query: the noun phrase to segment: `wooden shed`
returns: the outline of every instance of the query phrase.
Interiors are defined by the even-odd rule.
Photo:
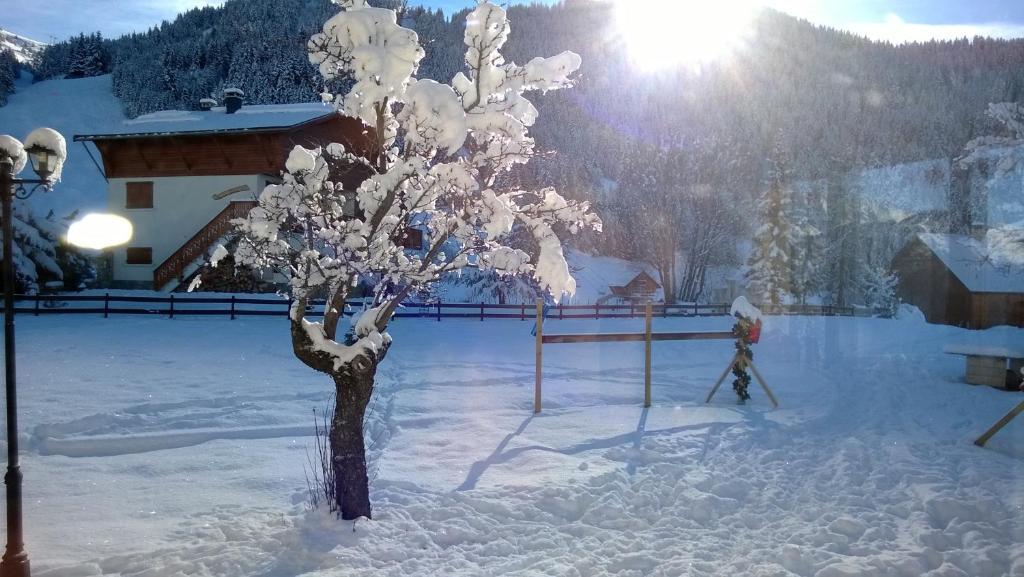
[[[902,301],[918,307],[929,322],[979,329],[1000,325],[1024,326],[1024,267],[1017,260],[1024,252],[1024,244],[998,236],[976,236],[930,233],[917,235],[894,257],[892,269],[899,276],[898,293]]]

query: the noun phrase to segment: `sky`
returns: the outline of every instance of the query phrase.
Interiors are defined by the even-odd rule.
[[[709,2],[756,1],[816,23],[849,30],[872,38],[897,42],[980,36],[1024,37],[1024,0],[677,0],[681,2]],[[101,31],[105,37],[115,37],[133,31],[143,31],[192,7],[223,4],[223,0],[0,0],[0,27],[40,41],[60,40],[81,32]],[[411,0],[410,4],[419,4],[441,8],[447,12],[474,5],[473,0]],[[641,5],[645,0],[619,0]]]

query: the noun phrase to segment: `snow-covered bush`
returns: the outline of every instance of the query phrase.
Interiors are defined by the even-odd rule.
[[[468,15],[464,37],[466,71],[457,74],[450,85],[415,77],[423,52],[416,33],[397,24],[395,11],[370,7],[362,0],[343,0],[343,11],[329,19],[309,43],[310,58],[327,81],[348,76],[354,85],[346,95],[322,94],[324,100],[367,124],[368,150],[349,150],[337,143],[316,150],[296,146],[288,156],[283,182],[265,187],[249,217],[235,221],[241,237],[233,255],[237,263],[282,276],[295,303],[291,311],[291,335],[295,354],[302,362],[334,379],[337,397],[330,437],[335,478],[334,505],[344,519],[370,515],[362,424],[377,368],[392,344],[386,327],[403,298],[476,261],[501,274],[530,276],[556,299],[576,291],[555,227],[572,233],[601,226],[586,204],[568,201],[550,187],[538,190],[500,187],[498,177],[512,167],[530,161],[535,143],[528,133],[539,113],[523,93],[568,88],[581,59],[569,51],[550,58],[534,58],[522,66],[505,60],[500,51],[511,30],[504,10],[484,0]],[[364,278],[378,279],[373,305],[339,333],[344,308],[355,286]],[[366,174],[355,192],[358,218],[346,215],[342,182],[332,180],[332,174],[355,174]],[[426,248],[415,252],[403,248],[404,236],[413,221],[426,227]],[[533,255],[509,245],[514,224],[530,232],[539,250]],[[322,294],[328,299],[322,322],[305,319],[308,300]]]

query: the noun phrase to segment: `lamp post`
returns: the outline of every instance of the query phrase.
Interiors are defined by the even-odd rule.
[[[15,286],[13,260],[13,228],[12,205],[15,198],[26,199],[39,189],[50,190],[54,182],[59,180],[66,154],[65,141],[60,134],[50,128],[41,128],[32,132],[26,139],[26,146],[9,135],[0,135],[0,202],[2,206],[2,238],[3,256],[1,274],[4,287],[4,323],[6,407],[8,462],[4,481],[6,486],[7,540],[5,553],[0,561],[0,577],[30,577],[30,567],[27,553],[24,548],[22,516],[22,476],[19,463],[16,390],[14,300]],[[132,234],[131,224],[125,219],[112,215],[90,214],[71,225],[68,236],[69,243],[85,248],[101,249],[127,242]],[[38,179],[17,179],[17,175],[29,160]]]
[[[20,470],[17,417],[15,348],[13,243],[12,204],[15,197],[24,199],[40,188],[49,190],[63,165],[65,152],[63,137],[49,129],[38,129],[28,136],[28,148],[21,148],[21,143],[8,136],[0,136],[0,201],[2,205],[2,222],[3,250],[2,275],[4,286],[4,334],[5,356],[6,412],[8,463],[4,479],[6,490],[7,544],[0,565],[0,577],[28,577],[30,573],[29,559],[24,547],[22,517],[22,474]],[[19,179],[15,176],[26,164],[26,155],[39,179]]]

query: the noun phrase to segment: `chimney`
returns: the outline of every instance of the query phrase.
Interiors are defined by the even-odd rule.
[[[217,103],[216,99],[210,98],[203,98],[199,100],[199,104],[200,110],[205,111],[210,111]]]
[[[975,221],[970,226],[970,236],[975,239],[980,240],[985,240],[987,235],[988,229],[987,223]]]
[[[242,99],[244,95],[243,91],[237,88],[225,88],[223,94],[227,114],[232,114],[239,110],[242,106]]]

